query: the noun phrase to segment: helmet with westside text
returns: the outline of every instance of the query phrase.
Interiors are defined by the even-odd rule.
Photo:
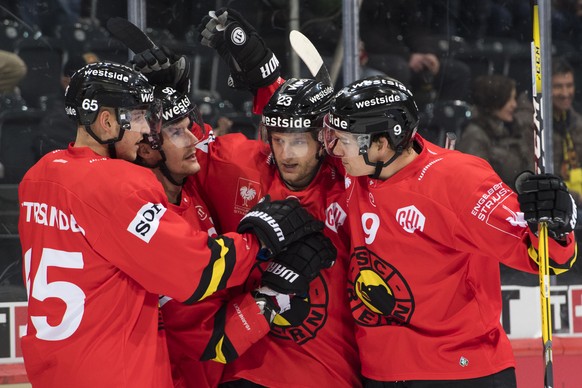
[[[327,114],[330,102],[333,95],[333,87],[317,81],[313,79],[303,79],[291,78],[280,86],[271,98],[263,110],[261,125],[267,132],[307,132],[315,130],[319,131],[323,126],[323,118]]]
[[[389,143],[393,150],[400,152],[410,146],[419,121],[419,112],[411,92],[398,80],[385,76],[374,76],[356,81],[341,89],[334,97],[330,107],[330,112],[325,119],[325,126],[335,130],[370,136],[386,132]]]
[[[182,94],[172,87],[168,86],[156,86],[154,94],[155,99],[161,102],[162,110],[162,130],[186,118],[189,120],[188,128],[193,132],[197,139],[203,138],[205,133],[205,128],[203,120],[197,105],[192,102],[187,94]],[[144,135],[144,140],[154,149],[159,149],[163,143],[163,136],[159,133],[154,132]]]
[[[123,129],[130,129],[130,122],[124,114],[123,110],[148,109],[154,102],[154,89],[143,75],[124,65],[106,62],[90,63],[76,71],[73,75],[65,93],[65,108],[67,115],[81,125],[91,125],[95,120],[101,107],[115,108],[118,121]]]

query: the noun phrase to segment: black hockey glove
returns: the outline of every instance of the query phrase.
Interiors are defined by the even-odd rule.
[[[284,251],[275,256],[269,264],[262,276],[261,284],[268,287],[273,290],[281,293],[290,294],[306,295],[309,290],[309,284],[319,273],[321,269],[329,268],[334,264],[337,254],[336,249],[329,238],[322,233],[318,232],[307,236],[300,240],[293,243]]]
[[[275,201],[271,201],[268,194],[263,200],[254,206],[241,220],[237,228],[237,233],[251,232],[255,234],[259,239],[273,254],[277,254],[282,251],[292,243],[300,239],[309,234],[323,230],[323,223],[315,219],[300,205],[298,200],[294,199],[288,199]]]
[[[229,81],[229,86],[238,89],[249,90],[253,92],[257,89],[272,84],[280,75],[280,64],[273,52],[268,48],[253,26],[248,23],[239,12],[229,8],[222,8],[214,12],[212,11],[204,17],[198,27],[199,37],[201,44],[215,49],[228,64],[231,74]]]
[[[540,174],[536,175],[529,171],[524,171],[516,179],[515,185],[518,193],[518,200],[525,219],[533,232],[537,234],[539,222],[546,221],[548,225],[548,232],[549,236],[557,240],[563,240],[575,228],[577,215],[576,205],[565,184],[559,176],[551,174]]]
[[[181,93],[188,94],[190,90],[190,64],[185,56],[179,56],[172,52],[169,48],[163,46],[149,49],[136,54],[130,62],[130,66],[147,77],[149,82],[155,86],[172,86]]]

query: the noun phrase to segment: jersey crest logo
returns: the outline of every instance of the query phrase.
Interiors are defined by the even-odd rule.
[[[235,198],[235,202],[234,207],[236,213],[242,214],[246,214],[254,205],[258,203],[258,199],[262,198],[260,185],[259,182],[253,181],[241,177],[238,179],[237,190],[237,194]]]
[[[397,269],[372,252],[364,246],[355,248],[351,257],[348,284],[348,295],[353,316],[357,324],[364,326],[374,326],[401,325],[409,322],[414,312],[415,304],[413,295],[406,281]]]
[[[155,234],[159,226],[159,222],[167,209],[161,204],[146,203],[139,209],[135,217],[128,226],[127,230],[131,233],[145,242],[148,243]]]
[[[338,232],[337,228],[344,224],[347,216],[346,212],[342,208],[337,202],[333,202],[335,203],[330,204],[326,210],[326,214],[325,225],[331,230],[337,233]]]
[[[414,233],[415,230],[423,231],[424,229],[426,218],[414,205],[409,205],[411,206],[404,207],[397,210],[396,214],[396,218],[397,222],[401,225],[406,232],[410,233]]]

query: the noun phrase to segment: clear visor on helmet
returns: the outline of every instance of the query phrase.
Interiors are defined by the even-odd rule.
[[[205,134],[205,127],[198,109],[195,107],[185,115],[180,118],[164,124],[162,128],[162,131],[164,135],[164,141],[168,140],[174,144],[177,148],[185,148],[194,145],[204,138]]]
[[[313,153],[317,152],[318,147],[309,147],[316,141],[313,135],[314,131],[318,132],[321,128],[291,128],[269,127],[261,123],[259,127],[260,140],[270,144],[271,150],[277,160],[281,160],[306,157]]]
[[[327,153],[332,156],[341,158],[348,157],[354,157],[366,153],[370,145],[371,134],[353,134],[353,133],[336,129],[331,126],[328,121],[328,116],[326,116],[324,120],[324,128],[321,135]]]
[[[146,105],[128,108],[119,108],[118,111],[120,123],[125,131],[138,132],[144,134],[159,133],[160,131],[162,121],[161,118],[162,107],[160,101],[156,100],[153,103]]]

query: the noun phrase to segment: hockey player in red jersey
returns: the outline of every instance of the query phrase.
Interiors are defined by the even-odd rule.
[[[348,282],[351,308],[356,324],[362,371],[366,387],[515,387],[515,364],[510,343],[500,323],[501,305],[499,262],[526,272],[537,272],[537,238],[535,233],[541,212],[550,217],[550,264],[555,274],[568,270],[575,259],[575,242],[572,230],[575,223],[575,206],[562,180],[555,175],[533,175],[526,178],[527,193],[518,197],[482,159],[436,146],[417,136],[418,110],[410,91],[398,81],[387,77],[371,77],[351,83],[334,96],[325,124],[324,140],[328,153],[339,158],[346,171],[347,209],[350,226],[351,248]]]
[[[186,305],[166,296],[159,297],[163,319],[159,332],[160,338],[166,338],[172,367],[172,375],[175,387],[195,387],[200,388],[217,386],[222,376],[223,365],[245,352],[248,347],[269,332],[270,325],[280,310],[289,308],[289,297],[279,295],[274,306],[270,297],[264,294],[265,289],[254,289],[239,295],[230,296],[228,290],[221,290],[194,305]],[[208,211],[193,185],[186,183],[189,178],[201,169],[195,155],[195,146],[204,135],[205,127],[196,105],[192,104],[188,96],[180,93],[170,86],[158,86],[154,96],[162,102],[162,128],[160,134],[153,133],[145,136],[138,152],[140,164],[151,167],[163,186],[169,201],[168,209],[180,215],[195,228],[207,232],[210,237],[217,237],[217,233]],[[331,259],[335,258],[333,251]]]
[[[262,243],[273,252],[281,252],[295,241],[319,229],[318,223],[294,201],[264,201],[239,225],[238,230],[252,233],[231,233],[213,238],[193,228],[181,217],[168,209],[168,201],[162,187],[151,171],[126,161],[134,161],[142,135],[159,131],[160,111],[153,97],[153,88],[142,75],[125,66],[111,63],[96,63],[85,66],[74,74],[65,96],[67,114],[78,123],[77,138],[66,150],[58,150],[48,154],[27,172],[19,187],[20,214],[19,232],[23,255],[23,273],[28,292],[28,323],[22,346],[28,378],[35,387],[172,387],[167,350],[156,335],[158,322],[158,294],[166,294],[178,300],[193,303],[219,290],[241,284],[247,277]]]
[[[327,162],[321,143],[316,139],[332,92],[331,87],[310,79],[289,79],[280,87],[265,108],[262,119],[262,132],[268,144],[239,138],[240,135],[223,135],[208,143],[208,157],[199,154],[203,170],[195,177],[212,207],[211,212],[225,231],[236,224],[258,196],[267,193],[274,198],[296,198],[317,218],[326,221],[325,234],[330,237],[338,251],[337,263],[331,268],[324,270],[310,283],[309,293],[303,297],[296,297],[291,300],[291,309],[276,318],[270,335],[258,342],[236,360],[225,367],[224,386],[284,386],[291,383],[297,387],[320,386],[356,387],[360,385],[359,364],[350,314],[345,293],[347,248],[348,238],[344,229],[345,215],[339,200],[344,190],[344,183],[335,168]],[[267,264],[258,262],[244,289],[251,290],[258,285]],[[220,185],[214,186],[207,183],[220,173],[223,178]],[[292,122],[301,122],[304,126],[293,126]]]
[[[214,46],[228,62],[235,85],[246,87],[255,92],[255,111],[263,114],[261,127],[262,141],[247,140],[242,134],[228,134],[215,138],[211,137],[200,147],[199,158],[202,169],[194,178],[203,193],[215,221],[221,230],[232,230],[259,198],[267,193],[274,198],[296,198],[317,218],[326,221],[325,234],[331,238],[338,251],[336,265],[323,271],[309,283],[309,292],[302,297],[296,296],[291,301],[292,308],[275,319],[270,335],[259,341],[232,363],[226,364],[222,387],[280,386],[313,387],[360,387],[359,363],[345,287],[347,279],[346,266],[347,236],[343,227],[346,216],[338,198],[344,193],[344,183],[335,168],[328,162],[318,136],[333,91],[331,86],[309,79],[289,79],[279,87],[277,79],[265,86],[259,70],[271,56],[255,30],[235,11],[223,9],[202,21],[200,30],[203,44]],[[244,289],[251,290],[257,286],[266,267],[265,263],[258,263]],[[235,29],[245,44],[237,47],[227,41]],[[278,88],[263,110],[261,102],[273,85]],[[224,30],[215,28],[218,21],[224,25]],[[219,178],[221,184],[210,184]]]

